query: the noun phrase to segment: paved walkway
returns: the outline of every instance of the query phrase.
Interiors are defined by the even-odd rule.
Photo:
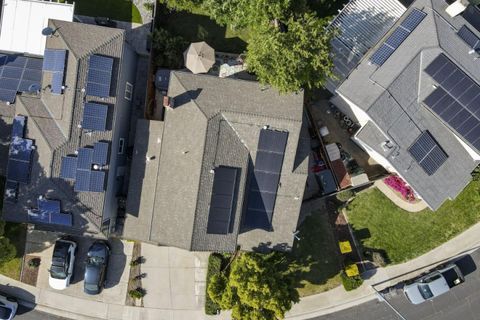
[[[375,188],[376,187],[397,206],[406,211],[411,212],[418,212],[428,208],[428,207],[425,201],[421,200],[418,202],[412,203],[405,200],[400,197],[388,186],[381,180],[377,180],[374,184]]]
[[[305,298],[295,305],[287,315],[287,319],[307,319],[345,309],[375,299],[375,292],[372,286],[378,291],[416,275],[458,255],[464,254],[480,247],[480,222],[453,239],[422,256],[405,263],[375,270],[365,282],[363,286],[352,292],[347,292],[340,287],[327,292]],[[176,306],[172,303],[170,308],[158,305],[161,308],[141,308],[101,302],[77,297],[66,296],[60,292],[41,289],[27,285],[0,275],[0,290],[19,297],[28,302],[37,304],[37,310],[46,312],[56,315],[74,319],[146,320],[151,319],[159,320],[188,319],[229,319],[229,313],[223,312],[219,317],[206,317],[202,309],[197,305],[189,309],[181,305]],[[162,263],[165,269],[168,264],[169,273],[173,271],[187,253],[183,252],[178,256],[165,256],[165,251],[150,262],[150,267],[154,267],[158,263]],[[161,279],[153,279],[153,274],[160,271],[152,269],[148,271],[149,275],[145,280],[145,286],[155,287]],[[193,282],[188,285],[192,294],[203,289],[202,285],[197,285],[196,271],[193,271]],[[202,269],[203,262],[196,262],[195,258],[189,258],[188,264],[192,270]],[[145,247],[143,254],[148,259],[147,252],[151,249],[153,254],[158,254],[154,248]],[[164,248],[169,255],[175,253],[179,249]],[[173,278],[169,275],[171,292],[175,291],[171,282]],[[203,276],[203,270],[198,273],[198,279]],[[173,263],[171,259],[180,259]],[[195,257],[198,253],[190,253]],[[175,277],[181,277],[181,272]],[[157,303],[151,301],[147,303]]]

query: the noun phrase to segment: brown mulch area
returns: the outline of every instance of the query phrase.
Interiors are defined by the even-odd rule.
[[[136,303],[136,299],[132,298],[128,293],[130,290],[134,290],[138,288],[138,287],[142,288],[142,283],[141,279],[134,279],[136,276],[141,274],[141,264],[136,264],[138,265],[131,266],[130,269],[128,287],[125,303],[125,305],[130,306],[140,306]],[[141,257],[141,242],[135,242],[133,247],[132,258],[131,262]],[[143,308],[143,301],[141,301],[141,305]]]
[[[338,245],[338,241],[344,241],[348,240],[352,248],[352,252],[342,255],[342,258],[344,265],[346,260],[353,262],[359,262],[363,259],[358,255],[358,251],[356,247],[349,229],[347,221],[341,209],[337,204],[329,202],[327,205],[327,209],[329,213],[330,222],[334,228],[334,234]],[[362,269],[364,268],[360,263],[358,266]],[[362,272],[366,270],[361,270]]]
[[[21,282],[34,286],[36,286],[39,271],[39,267],[31,267],[29,266],[29,262],[34,259],[38,259],[41,261],[39,256],[26,255],[24,259],[23,268],[21,276]]]

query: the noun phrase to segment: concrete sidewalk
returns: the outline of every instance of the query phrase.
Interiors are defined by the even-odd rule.
[[[474,250],[480,247],[480,223],[479,223],[437,248],[417,258],[405,263],[375,270],[361,287],[351,292],[346,292],[341,286],[327,292],[303,298],[300,303],[296,304],[287,315],[287,319],[307,319],[341,310],[364,303],[375,298],[375,291],[372,286],[377,290],[381,290],[429,269],[438,264]],[[187,309],[176,308],[146,308],[132,307],[89,300],[64,295],[60,292],[36,288],[0,275],[0,290],[19,297],[31,305],[35,303],[37,310],[73,319],[84,320],[88,319],[135,320],[220,319],[229,319],[229,312],[222,312],[221,316],[209,317],[204,315],[203,308]]]

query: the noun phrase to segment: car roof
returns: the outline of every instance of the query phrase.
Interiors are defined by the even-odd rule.
[[[100,279],[100,275],[101,267],[96,265],[91,265],[87,264],[85,268],[84,281],[85,283],[92,284],[98,284],[98,283]]]

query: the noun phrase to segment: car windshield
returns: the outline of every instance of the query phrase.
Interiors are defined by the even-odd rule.
[[[11,309],[1,306],[0,307],[0,319],[9,319],[12,311]]]
[[[53,263],[50,269],[50,274],[52,278],[59,279],[65,279],[67,276],[66,271],[63,265],[57,266],[59,265],[53,265]]]
[[[424,299],[427,300],[433,297],[433,293],[432,292],[427,284],[420,284],[418,287],[421,294]]]

